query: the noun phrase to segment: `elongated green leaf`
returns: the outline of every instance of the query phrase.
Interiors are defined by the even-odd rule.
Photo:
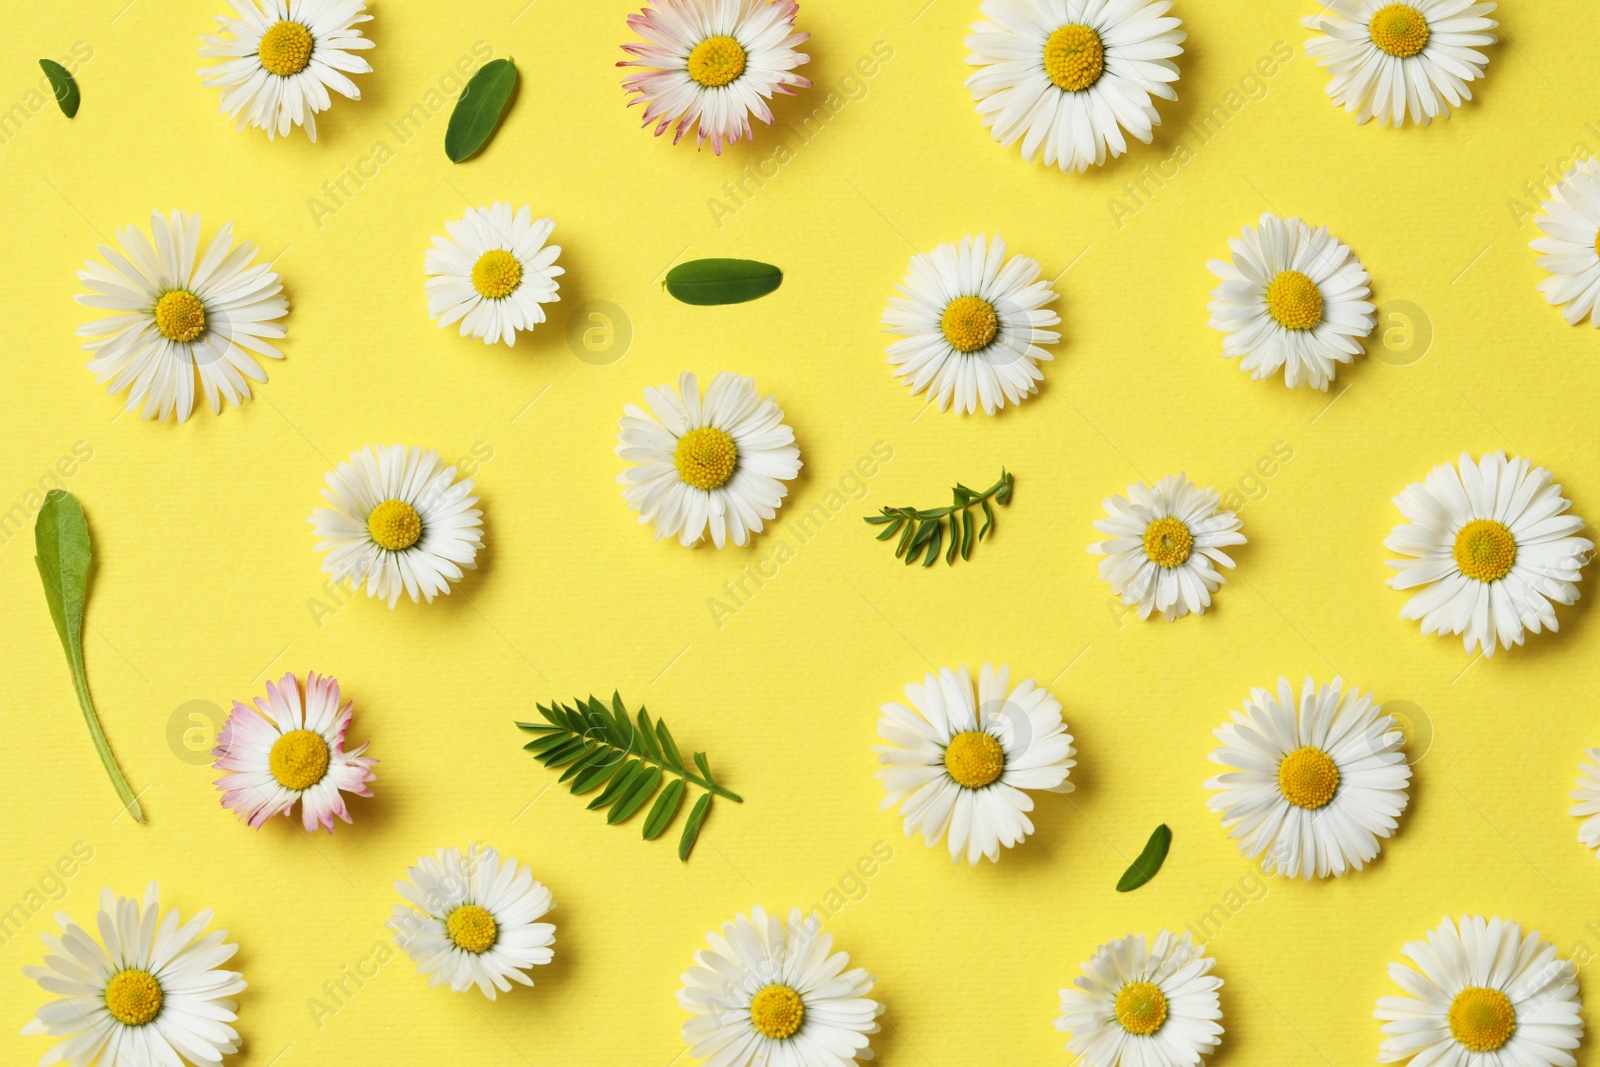
[[[601,793],[588,804],[590,811],[609,806],[621,792],[627,788],[636,776],[643,772],[645,766],[637,760],[628,760],[623,765]]]
[[[663,720],[658,719],[656,723],[656,730],[665,762],[673,769],[680,772],[684,771],[684,766],[681,754],[671,734]]]
[[[662,758],[662,753],[657,741],[654,727],[645,710],[642,707],[638,713],[638,727],[635,736],[640,747],[642,755],[659,762]]]
[[[670,783],[659,795],[647,816],[642,831],[644,839],[652,840],[660,836],[668,827],[676,815],[683,795],[686,790],[686,782],[680,778]]]
[[[486,64],[472,76],[459,98],[450,118],[445,138],[445,153],[452,162],[460,163],[476,154],[490,140],[517,85],[518,75],[511,59],[497,59]]]
[[[89,692],[82,646],[82,627],[92,553],[87,523],[82,507],[72,495],[61,490],[51,490],[35,521],[36,563],[43,584],[48,607],[69,664],[74,689],[100,759],[125,807],[135,821],[143,821],[142,809],[115,760],[101,726]]]
[[[708,759],[706,753],[702,752],[696,752],[693,757],[694,761],[707,782],[715,784],[715,779],[711,771]]]
[[[624,821],[633,815],[655,791],[662,779],[662,770],[657,767],[650,767],[640,775],[636,777],[618,797],[607,817],[609,823],[616,824]]]
[[[905,521],[903,518],[895,518],[889,526],[875,538],[878,540],[887,540],[896,534],[901,528]],[[888,523],[890,517],[884,515],[883,520]],[[869,518],[869,522],[873,520]]]
[[[1116,886],[1117,892],[1124,893],[1134,890],[1150,881],[1160,869],[1168,853],[1172,839],[1172,832],[1166,824],[1160,824],[1151,835],[1143,851],[1123,875]]]
[[[707,306],[740,303],[756,299],[775,291],[782,283],[782,272],[777,266],[750,260],[713,258],[692,261],[678,265],[668,272],[665,282],[667,291],[678,300],[690,305]]]
[[[39,63],[51,85],[54,95],[63,114],[70,119],[77,114],[80,104],[80,91],[76,82],[71,73],[58,63],[48,59],[41,59]]]
[[[570,738],[562,744],[540,753],[536,757],[548,767],[559,767],[581,755],[586,749],[586,743],[582,737]]]
[[[701,796],[692,809],[686,823],[679,843],[678,854],[680,860],[686,862],[695,845],[713,798],[712,793],[706,793]]]
[[[616,773],[621,765],[621,761],[615,758],[615,754],[608,754],[612,757],[606,761],[597,762],[573,778],[571,792],[575,795],[583,794],[593,789]]]
[[[610,757],[611,751],[607,746],[593,745],[577,759],[569,765],[557,781],[563,783],[568,781],[600,761]]]

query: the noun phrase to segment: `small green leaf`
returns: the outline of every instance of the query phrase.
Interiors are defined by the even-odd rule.
[[[905,521],[903,518],[895,518],[891,525],[887,526],[884,531],[876,536],[876,539],[881,541],[889,539],[899,532]]]
[[[701,796],[692,809],[685,825],[679,844],[678,854],[680,861],[686,861],[693,850],[712,801],[712,793],[706,793]]]
[[[77,114],[80,104],[80,91],[71,73],[58,63],[48,59],[41,59],[39,63],[51,85],[54,95],[63,114],[70,119]]]
[[[82,645],[82,629],[92,551],[86,518],[79,502],[64,490],[50,490],[37,516],[35,529],[36,565],[41,577],[50,614],[67,658],[77,698],[99,757],[125,807],[135,821],[143,821],[141,807],[116,762],[103,731],[89,691]]]
[[[603,791],[587,805],[590,810],[609,806],[622,791],[626,789],[635,777],[644,770],[644,765],[636,760],[630,760],[625,762]]]
[[[1153,832],[1140,856],[1129,867],[1117,884],[1116,889],[1118,893],[1126,893],[1138,888],[1151,880],[1160,869],[1168,853],[1172,839],[1172,832],[1166,824],[1161,824]]]
[[[658,767],[650,767],[642,774],[638,776],[621,792],[608,815],[608,822],[612,824],[620,823],[631,817],[656,790],[662,778],[662,770]]]
[[[937,562],[940,550],[941,541],[944,535],[944,524],[936,520],[934,532],[928,543],[924,567],[931,567]]]
[[[492,137],[517,84],[518,74],[511,59],[497,59],[486,64],[472,76],[459,98],[450,118],[445,138],[445,153],[452,162],[460,163],[476,154]]]
[[[610,751],[606,746],[592,745],[577,760],[570,764],[557,782],[566,782],[595,764],[599,760],[604,759],[610,755]]]
[[[658,719],[656,723],[656,730],[666,763],[675,770],[681,772],[685,769],[681,754],[664,721]]]
[[[775,291],[782,283],[782,272],[777,266],[750,260],[714,258],[692,261],[678,265],[668,272],[665,282],[668,293],[683,303],[699,306],[708,306],[740,303],[756,299]]]
[[[686,782],[680,778],[670,783],[659,795],[647,816],[642,831],[644,839],[653,840],[661,835],[665,831],[677,814],[682,797],[686,789]]]
[[[620,768],[621,762],[615,759],[615,753],[610,753],[611,759],[592,765],[574,778],[571,787],[571,792],[575,795],[580,795],[589,791],[608,779]]]
[[[705,752],[696,752],[693,757],[694,761],[708,783],[716,784],[715,779],[711,771],[708,759]]]

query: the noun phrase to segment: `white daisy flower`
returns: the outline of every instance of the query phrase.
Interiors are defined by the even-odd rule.
[[[376,778],[371,768],[379,761],[364,755],[366,743],[345,752],[344,739],[353,717],[353,703],[341,704],[338,680],[311,672],[307,677],[304,698],[297,677],[289,672],[275,685],[268,681],[266,698],[256,697],[253,708],[236,701],[214,747],[215,769],[228,772],[215,783],[223,795],[221,803],[257,829],[276,813],[288,816],[299,800],[303,826],[308,833],[320,826],[332,833],[335,816],[350,824],[351,820],[341,791],[365,797],[374,795],[367,783]]]
[[[839,1067],[873,1058],[868,1035],[879,1032],[883,1005],[868,998],[875,979],[862,968],[846,969],[850,960],[845,952],[832,953],[832,936],[822,932],[820,916],[804,917],[794,908],[785,924],[757,907],[706,936],[711,949],[695,953],[695,965],[682,975],[678,1003],[695,1017],[683,1025],[682,1036],[693,1056],[705,1060],[707,1067]]]
[[[622,44],[622,49],[633,58],[616,65],[643,69],[624,78],[623,88],[634,96],[628,106],[644,103],[642,126],[656,125],[657,137],[673,127],[675,145],[693,127],[700,147],[709,139],[717,155],[724,146],[751,137],[750,115],[770,125],[775,120],[767,102],[776,92],[791,96],[796,88],[810,88],[812,81],[793,72],[811,57],[795,51],[811,34],[795,31],[796,0],[655,0],[658,6],[627,17],[630,27],[646,41]]]
[[[929,848],[946,838],[952,861],[964,858],[975,866],[983,856],[998,862],[1001,846],[1014,847],[1035,829],[1027,814],[1035,805],[1025,789],[1067,793],[1075,788],[1068,779],[1076,754],[1056,697],[1027,678],[1008,692],[1009,667],[994,670],[987,662],[981,667],[975,698],[969,668],[944,669],[904,688],[911,707],[895,702],[882,704],[878,730],[886,744],[873,747],[883,768],[876,773],[885,786],[884,810],[899,804],[907,837],[920,832]]]
[[[1580,773],[1570,798],[1579,802],[1570,808],[1570,815],[1586,818],[1579,831],[1579,840],[1586,846],[1600,853],[1600,748],[1587,749],[1587,761],[1579,764]]]
[[[1519,923],[1464,915],[1458,924],[1447,918],[1422,941],[1408,942],[1402,951],[1416,967],[1391,962],[1389,976],[1409,995],[1379,997],[1375,1017],[1386,1022],[1378,1062],[1460,1066],[1501,1065],[1508,1067],[1573,1067],[1576,1061],[1569,1051],[1578,1048],[1584,1028],[1574,966],[1534,931],[1524,937]]]
[[[481,516],[472,479],[456,479],[456,467],[445,467],[437,452],[397,445],[363,447],[326,476],[328,487],[321,492],[329,507],[316,509],[308,519],[319,539],[315,551],[328,551],[322,569],[337,581],[365,583],[368,596],[383,599],[392,609],[403,590],[414,602],[450,592],[450,584],[462,578],[464,569],[475,569],[475,555],[482,546]]]
[[[1230,770],[1206,780],[1205,787],[1219,792],[1207,801],[1246,859],[1264,858],[1263,870],[1296,878],[1342,876],[1349,869],[1359,870],[1375,858],[1407,806],[1411,771],[1403,751],[1404,736],[1393,719],[1358,689],[1345,690],[1339,677],[1319,690],[1311,678],[1305,680],[1297,707],[1289,679],[1280,677],[1277,695],[1255,687],[1243,713],[1231,711],[1232,720],[1213,732],[1220,745],[1208,757]]]
[[[1182,54],[1186,36],[1180,19],[1166,16],[1172,4],[1165,0],[984,0],[979,9],[986,20],[974,23],[964,45],[972,51],[965,62],[980,68],[965,79],[980,115],[996,140],[1007,147],[1021,138],[1023,159],[1033,162],[1042,145],[1045,165],[1081,172],[1127,151],[1125,132],[1149,145],[1160,119],[1152,98],[1175,100],[1179,71],[1173,60]]]
[[[1411,122],[1427,126],[1434,118],[1449,119],[1451,109],[1472,98],[1468,83],[1483,77],[1489,59],[1477,49],[1495,43],[1496,20],[1485,17],[1498,5],[1467,0],[1414,0],[1410,5],[1382,0],[1328,0],[1322,13],[1302,18],[1303,25],[1322,34],[1306,41],[1306,53],[1333,74],[1326,93],[1334,103],[1355,114],[1358,125],[1375,118],[1383,125],[1403,126],[1409,111]]]
[[[794,479],[802,466],[793,433],[775,399],[757,394],[754,380],[723,371],[714,378],[702,401],[696,375],[684,372],[675,391],[667,384],[645,390],[648,412],[631,403],[625,407],[615,454],[635,465],[618,476],[626,503],[639,513],[641,524],[654,524],[657,540],[676,535],[683,546],[693,546],[708,535],[719,550],[729,541],[743,547],[775,514],[787,494],[786,482]]]
[[[1060,990],[1062,1015],[1054,1021],[1057,1030],[1071,1034],[1065,1047],[1090,1067],[1193,1067],[1219,1046],[1223,1031],[1218,993],[1224,982],[1210,973],[1215,964],[1186,933],[1178,937],[1162,929],[1152,947],[1143,934],[1133,934],[1100,946],[1093,958],[1080,965],[1084,973],[1073,981],[1077,988]]]
[[[1223,548],[1246,543],[1236,513],[1219,508],[1220,496],[1212,489],[1201,490],[1180,473],[1162,478],[1153,489],[1141,482],[1127,486],[1128,497],[1116,496],[1102,501],[1109,518],[1094,521],[1094,527],[1112,539],[1088,545],[1090,554],[1108,556],[1099,565],[1099,572],[1126,606],[1138,605],[1141,620],[1158,609],[1170,623],[1192,612],[1200,615],[1211,605],[1211,595],[1226,581],[1215,565],[1231,568],[1235,565]]]
[[[1600,159],[1592,157],[1576,164],[1550,192],[1551,199],[1543,202],[1541,212],[1532,220],[1544,236],[1531,241],[1531,248],[1544,254],[1538,259],[1538,266],[1552,274],[1537,287],[1552,305],[1564,305],[1563,315],[1569,324],[1579,324],[1588,316],[1593,326],[1600,328]]]
[[[1043,375],[1037,364],[1053,357],[1038,345],[1058,343],[1061,334],[1044,328],[1060,323],[1059,314],[1043,307],[1058,297],[1048,282],[1041,281],[1039,262],[1021,255],[1006,261],[1004,240],[965,236],[959,244],[941,244],[930,253],[913,255],[906,275],[881,320],[888,333],[902,336],[887,349],[894,375],[908,384],[913,395],[924,392],[944,411],[954,402],[956,412],[972,413],[981,405],[986,415],[1033,395]]]
[[[460,320],[460,335],[482,338],[487,345],[501,340],[514,347],[517,331],[530,332],[547,318],[542,304],[559,301],[557,277],[566,272],[554,264],[562,248],[545,243],[553,233],[554,221],[548,217],[534,221],[526,204],[513,212],[510,205],[496,200],[489,208],[470,208],[462,219],[445,222],[448,237],[435,236],[425,258],[426,289],[430,316],[442,329]]]
[[[553,908],[552,893],[533,877],[531,869],[508,857],[503,862],[494,848],[471,845],[465,854],[458,848],[439,849],[433,857],[421,857],[394,886],[410,904],[396,904],[386,925],[395,933],[396,942],[418,965],[418,972],[430,977],[430,987],[446,984],[458,993],[475,986],[491,1000],[512,988],[511,981],[532,987],[531,968],[552,961],[555,925],[537,921]]]
[[[177,911],[161,913],[158,886],[151,881],[142,900],[116,897],[104,888],[95,925],[87,930],[59,911],[55,916],[62,933],[41,935],[49,952],[42,966],[24,966],[23,973],[59,999],[46,1003],[24,1027],[22,1034],[67,1037],[42,1057],[40,1064],[64,1063],[71,1067],[177,1067],[180,1063],[220,1067],[223,1056],[239,1051],[239,1035],[234,1026],[237,1004],[230,998],[247,987],[240,973],[216,968],[235,955],[238,946],[226,942],[227,930],[201,934],[213,916],[208,908],[183,925]],[[97,928],[104,945],[90,931]]]
[[[252,394],[246,378],[263,383],[267,377],[254,357],[283,358],[270,341],[286,336],[281,320],[289,310],[278,275],[266,263],[254,264],[255,246],[249,242],[233,247],[232,222],[225,223],[200,256],[200,216],[175,210],[169,219],[154,211],[151,218],[152,239],[131,225],[116,232],[122,252],[101,244],[99,251],[107,263],[88,261],[77,276],[92,292],[75,296],[79,304],[114,313],[80,326],[76,335],[94,339],[81,346],[95,356],[86,365],[113,394],[128,388],[127,412],[143,406],[141,417],[186,420],[194,409],[196,374],[213,414],[221,411],[223,399],[237,406]]]
[[[1521,458],[1510,460],[1497,451],[1476,462],[1464,452],[1457,463],[1436,467],[1423,482],[1411,484],[1392,500],[1409,522],[1395,527],[1383,546],[1413,559],[1389,560],[1389,566],[1401,572],[1386,583],[1393,589],[1424,588],[1408,600],[1399,617],[1421,620],[1423,633],[1461,634],[1468,654],[1481,646],[1484,656],[1523,643],[1525,629],[1535,634],[1559,629],[1553,603],[1571,605],[1580,597],[1576,584],[1595,547],[1590,540],[1576,536],[1586,525],[1580,517],[1565,514],[1571,506],[1548,470]]]
[[[1299,218],[1286,219],[1264,213],[1256,227],[1244,226],[1240,238],[1230,239],[1231,261],[1209,260],[1208,269],[1222,281],[1212,294],[1210,327],[1224,333],[1224,358],[1241,358],[1241,369],[1257,380],[1275,376],[1283,368],[1287,387],[1294,388],[1304,384],[1325,392],[1335,376],[1337,363],[1350,363],[1377,324],[1374,306],[1370,301],[1369,276],[1350,248],[1321,227],[1315,230]]]
[[[303,125],[311,142],[316,140],[315,113],[330,108],[330,89],[350,99],[360,100],[360,89],[345,75],[371,72],[368,61],[353,53],[375,46],[356,26],[371,19],[362,0],[227,0],[237,17],[216,16],[224,35],[203,35],[201,57],[220,57],[223,61],[198,72],[207,86],[222,88],[219,112],[227,112],[241,130],[249,126],[266,129],[269,139],[288,134],[294,126]]]

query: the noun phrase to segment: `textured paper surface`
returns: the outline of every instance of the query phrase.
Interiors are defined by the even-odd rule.
[[[824,907],[837,944],[875,974],[887,1012],[875,1048],[886,1065],[1063,1064],[1056,991],[1106,939],[1203,923],[1223,978],[1227,1067],[1371,1062],[1380,1038],[1370,1011],[1404,942],[1463,911],[1513,916],[1581,959],[1600,948],[1599,869],[1565,810],[1581,750],[1600,741],[1591,698],[1600,639],[1588,596],[1527,647],[1485,662],[1396,618],[1405,597],[1384,587],[1392,494],[1463,451],[1508,450],[1552,469],[1583,516],[1600,513],[1596,334],[1566,325],[1537,292],[1530,186],[1600,144],[1595,11],[1577,0],[1509,4],[1479,99],[1432,129],[1359,128],[1324,97],[1327,76],[1303,56],[1305,2],[1179,4],[1190,40],[1155,143],[1087,175],[1062,175],[991,142],[962,85],[970,0],[805,0],[813,91],[778,103],[779,125],[717,157],[640,131],[615,69],[632,4],[567,0],[376,3],[364,97],[319,116],[319,142],[235,131],[197,76],[197,39],[224,5],[203,0],[88,0],[12,10],[0,102],[12,109],[0,155],[7,210],[0,293],[7,328],[0,509],[22,508],[26,532],[0,536],[0,594],[7,613],[0,793],[9,824],[0,858],[0,951],[0,1060],[33,1063],[50,1045],[16,1033],[45,995],[22,976],[56,907],[87,923],[102,885],[134,895],[153,877],[185,915],[209,906],[240,945],[242,1065],[576,1064],[636,1067],[688,1062],[673,992],[705,932],[750,905]],[[225,219],[277,260],[292,302],[286,355],[245,408],[160,426],[124,414],[81,366],[74,272],[114,230],[176,207],[202,212],[208,237]],[[1255,685],[1338,672],[1418,724],[1412,810],[1374,868],[1334,882],[1258,881],[1205,806],[1211,732]],[[974,870],[904,837],[874,778],[877,707],[930,668],[991,659],[1051,686],[1080,748],[1075,795],[1039,797],[1028,844]],[[807,464],[776,527],[748,550],[692,551],[653,540],[621,502],[613,445],[621,407],[682,370],[744,372],[783,404]],[[891,381],[877,320],[910,255],[970,232],[998,232],[1058,281],[1064,334],[1040,396],[998,418],[942,416]],[[473,467],[487,518],[481,569],[440,603],[396,608],[329,595],[305,520],[333,463],[373,442],[428,445]],[[1210,257],[1266,209],[1329,225],[1371,272],[1386,331],[1326,395],[1247,379],[1206,324]],[[353,826],[311,838],[286,819],[252,832],[223,810],[198,755],[207,715],[308,668],[338,676],[381,765]],[[558,900],[556,962],[497,1003],[431,988],[403,958],[376,964],[396,880],[419,854],[477,839],[530,863]],[[717,805],[691,864],[586,811],[519,748],[533,701],[613,690],[661,715],[748,802]],[[1213,614],[1168,626],[1121,610],[1085,552],[1102,497],[1177,470],[1235,495],[1249,540]],[[500,197],[554,216],[567,274],[550,323],[509,351],[436,330],[425,314],[422,254],[445,220]],[[31,512],[60,460],[88,514],[97,554],[84,641],[95,701],[150,823],[123,819],[86,734],[31,560]],[[908,572],[860,519],[883,504],[941,504],[954,480],[986,487],[1005,465],[1017,474],[1016,499],[969,564]],[[494,55],[516,58],[522,87],[495,141],[466,165],[447,163],[442,78]],[[761,258],[787,270],[781,291],[741,308],[689,309],[664,296],[657,279],[675,260],[704,256]],[[37,100],[38,58],[73,56],[84,103],[74,122]],[[1161,821],[1176,835],[1165,869],[1137,893],[1116,895],[1115,881]],[[57,885],[48,873],[76,848],[93,856]]]

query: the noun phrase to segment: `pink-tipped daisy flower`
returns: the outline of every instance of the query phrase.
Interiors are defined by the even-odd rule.
[[[338,680],[311,672],[307,675],[303,697],[299,681],[292,672],[267,688],[267,696],[255,698],[254,708],[236,701],[214,749],[215,769],[226,772],[216,783],[223,795],[221,803],[257,829],[276,813],[289,816],[297,800],[301,803],[301,821],[308,833],[320,826],[332,833],[335,815],[347,823],[351,820],[342,792],[370,798],[376,760],[365,756],[366,743],[346,752],[343,744],[353,716],[353,704],[346,700],[341,706]]]
[[[770,125],[775,120],[767,102],[776,93],[792,95],[794,89],[811,87],[811,81],[793,72],[811,57],[794,50],[811,36],[795,30],[797,0],[656,0],[656,4],[628,17],[629,25],[646,41],[626,43],[622,47],[633,59],[618,62],[618,66],[643,68],[625,78],[622,87],[635,96],[630,105],[644,103],[642,126],[656,125],[657,137],[673,127],[675,144],[698,123],[697,140],[701,147],[709,139],[717,155],[723,146],[751,136],[750,115]]]

